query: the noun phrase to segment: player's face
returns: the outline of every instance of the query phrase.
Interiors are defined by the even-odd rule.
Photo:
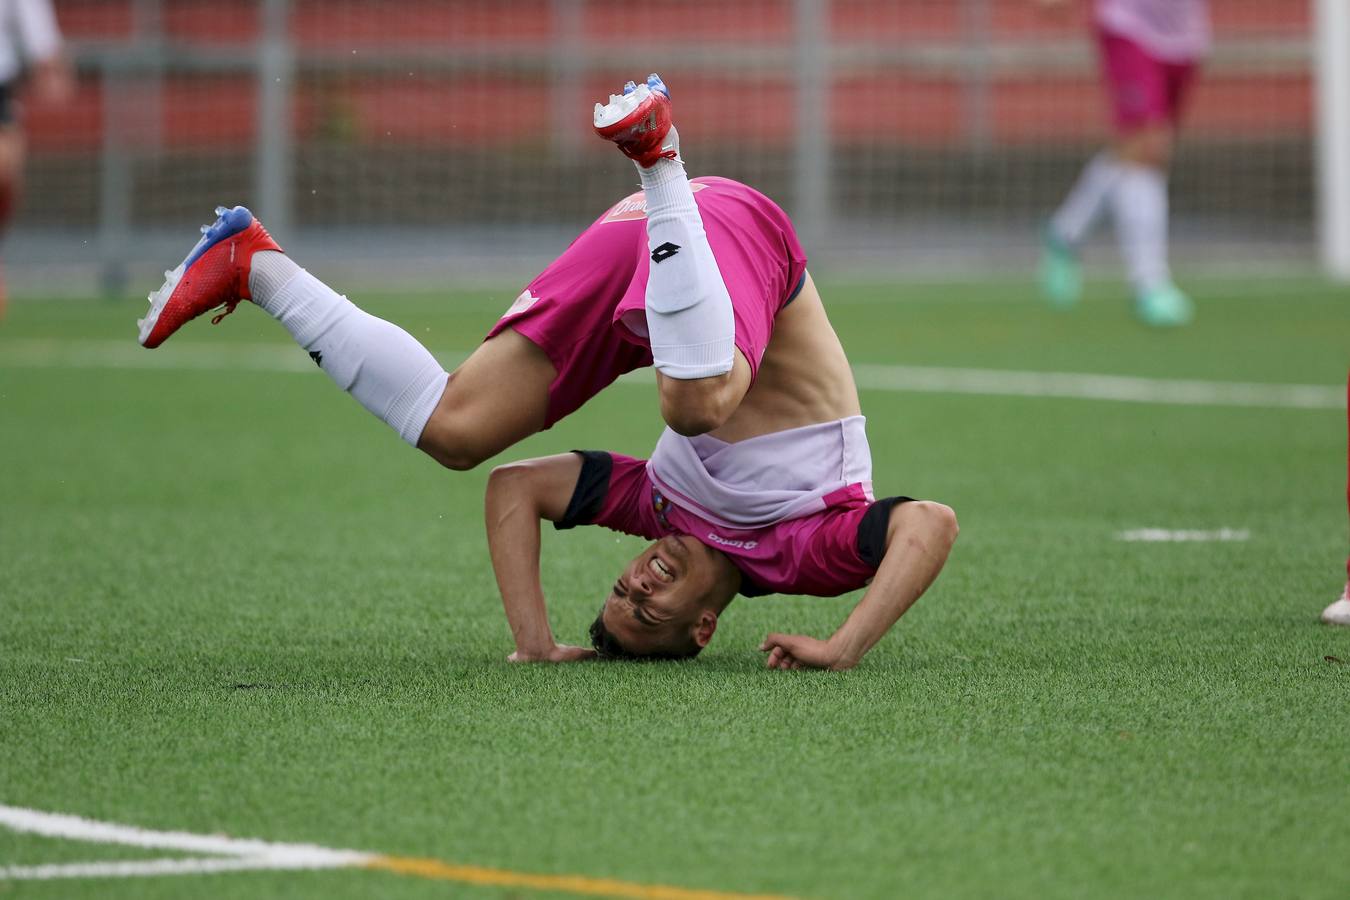
[[[632,560],[620,574],[606,599],[602,616],[606,628],[630,653],[641,654],[666,652],[686,646],[702,608],[701,600],[715,587],[717,576],[713,551],[689,536],[668,536],[653,544]]]

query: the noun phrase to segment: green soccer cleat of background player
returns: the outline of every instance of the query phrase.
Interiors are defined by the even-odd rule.
[[[1042,255],[1039,270],[1039,281],[1042,294],[1053,308],[1063,310],[1070,309],[1078,303],[1082,293],[1082,281],[1081,264],[1076,249],[1059,238],[1047,227],[1042,233]]]
[[[1182,326],[1191,322],[1194,316],[1194,305],[1190,298],[1169,281],[1155,287],[1142,291],[1137,295],[1135,303],[1135,313],[1142,322],[1150,326],[1163,328]]]

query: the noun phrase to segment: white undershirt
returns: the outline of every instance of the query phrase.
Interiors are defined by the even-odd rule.
[[[51,59],[60,52],[62,41],[50,0],[0,0],[0,83],[12,82],[19,74],[24,62],[42,62]]]
[[[859,483],[870,500],[872,468],[864,417],[860,415],[755,437],[731,444],[706,434],[687,438],[666,428],[646,466],[651,480],[671,502],[714,523],[731,529],[760,528],[813,514],[825,508],[828,494]]]

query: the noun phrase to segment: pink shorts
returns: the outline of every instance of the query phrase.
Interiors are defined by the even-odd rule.
[[[1098,33],[1103,77],[1111,98],[1115,126],[1118,132],[1128,133],[1153,124],[1177,124],[1188,91],[1198,67],[1196,62],[1175,63],[1157,59],[1138,43],[1128,38],[1100,29]]]
[[[584,463],[565,516],[556,525],[560,530],[590,523],[652,540],[671,534],[685,534],[726,555],[743,574],[741,593],[750,596],[783,593],[831,597],[863,587],[873,578],[883,556],[891,508],[910,498],[894,497],[871,501],[863,484],[849,485],[826,497],[826,508],[812,514],[756,529],[729,529],[713,523],[663,497],[648,474],[646,460],[600,451],[579,451]]]
[[[650,262],[647,246],[644,195],[640,192],[620,201],[588,227],[559,258],[536,277],[486,336],[490,339],[509,327],[541,347],[558,372],[550,387],[546,429],[578,408],[622,374],[653,363],[645,332],[645,291]],[[754,379],[772,334],[775,316],[795,295],[805,276],[806,258],[789,218],[775,203],[750,187],[723,177],[704,177],[691,180],[708,239],[734,306],[735,345],[748,362]]]

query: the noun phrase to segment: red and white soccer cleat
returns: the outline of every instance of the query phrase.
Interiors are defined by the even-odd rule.
[[[222,312],[212,319],[213,325],[232,312],[241,300],[250,300],[249,279],[253,254],[261,250],[278,251],[282,250],[246,207],[238,206],[231,209],[217,207],[217,222],[201,228],[203,236],[177,269],[165,272],[165,283],[148,297],[150,308],[146,318],[139,320],[139,342],[147,348],[156,348],[187,322],[214,308],[223,307]]]
[[[609,104],[596,103],[594,111],[594,129],[599,136],[616,144],[623,153],[644,168],[649,168],[661,159],[677,159],[679,154],[678,135],[672,125],[672,107],[669,90],[658,74],[650,74],[645,84],[626,83],[622,95],[611,95]]]

